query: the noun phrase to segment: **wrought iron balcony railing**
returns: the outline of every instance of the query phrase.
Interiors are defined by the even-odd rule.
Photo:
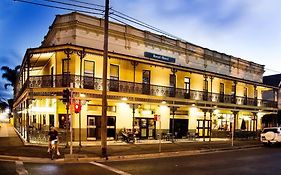
[[[223,103],[244,105],[257,106],[272,107],[277,108],[277,102],[259,99],[238,96],[207,92],[206,91],[190,90],[165,86],[156,85],[140,83],[136,83],[124,81],[108,79],[107,84],[107,89],[108,91],[128,93],[150,95],[157,96],[174,97],[182,99],[189,99],[202,101],[217,102]],[[29,81],[29,87],[26,82],[21,89],[16,89],[16,94],[22,93],[26,87],[32,88],[36,88],[69,87],[72,83],[72,87],[77,88],[92,89],[97,90],[102,90],[102,79],[100,78],[85,76],[74,75],[68,74],[58,75],[50,76],[52,75],[34,76],[30,76]]]

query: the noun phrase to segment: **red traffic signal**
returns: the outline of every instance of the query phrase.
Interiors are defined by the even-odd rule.
[[[74,107],[75,113],[79,113],[81,111],[82,105],[79,103],[75,103]]]

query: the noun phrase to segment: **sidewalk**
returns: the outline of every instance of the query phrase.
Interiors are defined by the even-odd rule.
[[[231,142],[228,140],[223,141],[214,139],[215,141],[210,142],[208,141],[202,142],[204,141],[183,142],[179,140],[174,143],[166,142],[161,144],[161,155],[166,154],[175,154],[181,155],[181,153],[194,152],[212,151],[221,150],[236,149],[248,147],[254,147],[261,146],[260,142],[256,140],[244,141],[234,141],[234,147],[231,146]],[[0,129],[0,133],[9,131],[5,138],[0,134],[0,155],[3,157],[8,156],[12,156],[36,158],[49,158],[49,155],[47,153],[47,146],[25,145],[22,143],[20,138],[15,133],[15,131],[11,126],[7,125]],[[159,156],[159,146],[158,141],[150,141],[149,144],[141,144],[145,141],[141,141],[143,142],[135,144],[129,143],[130,144],[124,143],[120,144],[120,142],[115,144],[112,141],[108,148],[108,154],[109,158],[115,157],[116,158],[118,157],[123,158],[127,156],[131,157],[142,156],[150,156],[154,154]],[[82,144],[82,148],[74,147],[73,152],[76,156],[76,158],[97,158],[101,157],[101,148],[99,145],[93,146],[83,146]],[[64,158],[70,152],[69,148],[60,147],[61,156],[58,158]]]

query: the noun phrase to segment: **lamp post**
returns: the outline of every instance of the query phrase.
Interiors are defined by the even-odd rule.
[[[104,30],[104,44],[103,63],[103,81],[102,87],[103,85],[102,94],[102,108],[101,127],[101,145],[102,157],[105,157],[107,160],[107,113],[106,115],[107,109],[107,69],[108,59],[107,61],[108,53],[108,27],[109,9],[109,0],[105,0],[105,11]]]

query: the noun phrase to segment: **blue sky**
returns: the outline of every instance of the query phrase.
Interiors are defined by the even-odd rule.
[[[281,1],[279,0],[110,0],[111,7],[116,10],[120,11],[138,19],[168,32],[192,43],[251,61],[265,65],[266,69],[266,75],[280,73],[281,57]],[[24,54],[26,49],[32,47],[38,47],[52,22],[57,14],[62,14],[70,11],[54,9],[27,4],[10,0],[1,0],[0,5],[0,65],[6,65],[13,67],[21,63]],[[0,78],[0,96],[8,97],[10,93],[4,90],[3,86],[4,82]],[[104,0],[80,0],[99,4],[104,5]],[[35,2],[42,2],[42,0],[32,0]],[[275,71],[268,71],[270,69]]]

